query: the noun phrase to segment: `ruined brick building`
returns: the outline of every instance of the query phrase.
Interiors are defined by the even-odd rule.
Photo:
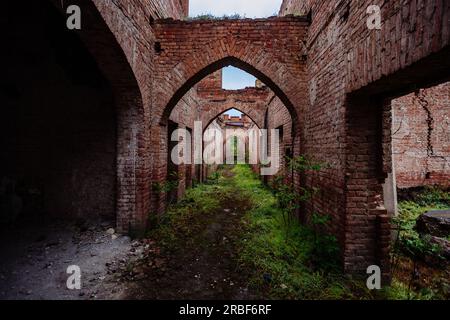
[[[449,185],[449,117],[450,43],[450,2],[442,0],[419,1],[355,0],[284,0],[278,17],[250,20],[188,20],[188,0],[72,0],[82,9],[82,29],[70,32],[65,25],[67,3],[56,0],[38,0],[26,4],[7,0],[0,19],[2,30],[6,31],[1,57],[3,74],[0,93],[2,102],[0,125],[2,200],[14,196],[17,201],[3,201],[2,212],[15,212],[23,216],[65,218],[107,216],[115,219],[118,229],[125,233],[138,233],[148,227],[151,216],[164,213],[169,195],[154,187],[169,180],[170,134],[180,126],[194,131],[193,122],[200,119],[207,126],[226,110],[236,108],[243,112],[260,128],[280,128],[283,133],[282,153],[292,155],[303,154],[330,165],[324,171],[293,177],[297,187],[306,184],[319,188],[319,192],[300,214],[306,222],[311,212],[330,214],[333,219],[331,230],[341,243],[343,266],[347,272],[361,272],[372,264],[380,264],[385,274],[389,274],[388,256],[390,237],[389,217],[385,204],[387,184],[392,186],[394,172],[399,187],[436,184]],[[219,69],[230,65],[237,67],[257,77],[265,85],[241,90],[222,90]],[[181,181],[176,197],[202,177],[202,167],[182,166],[176,169]],[[381,29],[369,29],[367,7],[377,4],[381,10]]]

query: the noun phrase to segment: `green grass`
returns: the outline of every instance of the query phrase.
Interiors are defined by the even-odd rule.
[[[296,222],[286,225],[283,215],[276,198],[270,189],[263,185],[258,176],[253,173],[249,166],[241,165],[232,169],[233,177],[226,177],[222,174],[212,176],[210,183],[199,185],[195,188],[188,190],[183,200],[177,204],[170,207],[169,211],[160,220],[159,227],[151,232],[151,237],[157,237],[164,247],[175,249],[178,242],[195,243],[195,236],[200,233],[207,220],[220,209],[224,199],[237,202],[242,200],[248,210],[242,219],[242,226],[235,226],[242,230],[237,245],[237,260],[240,271],[249,275],[249,286],[264,298],[273,299],[391,299],[398,300],[411,299],[429,299],[433,297],[426,294],[411,294],[406,284],[394,279],[392,286],[379,291],[368,291],[364,279],[346,277],[334,262],[329,264],[334,268],[318,266],[314,250],[315,236],[313,230]],[[400,202],[400,222],[406,234],[415,234],[413,229],[417,216],[430,209],[445,209],[447,205],[438,199],[446,199],[440,192],[434,191],[432,195],[423,195],[421,204],[410,202]],[[200,215],[202,219],[196,219]]]
[[[414,201],[403,201],[399,202],[399,214],[394,220],[394,222],[401,231],[400,233],[398,245],[396,249],[413,258],[419,258],[425,255],[433,255],[439,258],[440,251],[441,251],[439,246],[430,244],[428,238],[420,235],[415,229],[416,222],[419,216],[429,211],[436,210],[443,210],[450,209],[450,193],[434,188],[427,188],[416,196]]]
[[[408,259],[419,262],[437,270],[449,263],[441,256],[442,250],[438,245],[430,243],[429,236],[425,236],[421,235],[415,230],[416,222],[419,216],[429,211],[450,209],[450,192],[433,187],[429,187],[414,195],[411,199],[399,202],[399,215],[393,220],[400,232],[399,236],[393,251],[394,259],[394,268],[396,268],[396,261],[399,259]],[[400,293],[403,297],[406,293],[406,298],[423,300],[432,299],[442,299],[445,295],[445,291],[448,290],[448,280],[444,280],[433,279],[432,288],[421,288],[409,291],[408,286],[398,281],[394,281],[397,290],[392,291],[393,294]],[[437,266],[429,265],[431,260]]]
[[[425,288],[418,292],[411,292],[406,284],[394,278],[392,285],[379,291],[369,291],[366,286],[365,279],[350,278],[342,274],[339,268],[331,269],[314,266],[314,241],[313,232],[310,228],[297,223],[290,224],[287,229],[283,218],[283,214],[273,193],[263,185],[257,176],[246,166],[236,166],[233,171],[235,175],[234,181],[235,187],[248,196],[253,204],[252,208],[246,215],[243,222],[247,224],[247,231],[242,240],[239,254],[241,267],[253,274],[250,280],[252,286],[265,293],[265,298],[278,299],[374,299],[405,300],[412,299],[423,300],[437,298],[433,293]],[[400,203],[401,211],[400,217],[403,221],[403,226],[412,232],[418,215],[431,209],[444,209],[448,207],[445,202],[449,194],[444,194],[437,190],[433,190],[431,194],[420,195],[421,203],[427,203],[426,208],[415,203]]]
[[[330,272],[311,267],[313,247],[313,234],[312,230],[297,223],[285,224],[282,211],[279,207],[276,199],[270,190],[266,188],[248,166],[236,166],[234,169],[236,186],[248,194],[254,207],[246,215],[244,221],[248,226],[247,231],[242,240],[239,254],[241,267],[247,270],[252,270],[251,285],[261,291],[266,292],[267,298],[278,299],[342,299],[373,298],[371,294],[365,287],[365,283],[347,278],[338,270]]]
[[[194,188],[188,189],[185,196],[182,201],[170,206],[167,212],[159,218],[158,227],[147,234],[148,237],[158,239],[162,247],[170,249],[175,249],[180,241],[187,241],[194,242],[196,233],[201,230],[202,226],[193,222],[197,221],[194,217],[202,214],[206,218],[220,208],[220,202],[217,196],[219,186],[201,184]],[[180,235],[185,239],[179,239]]]

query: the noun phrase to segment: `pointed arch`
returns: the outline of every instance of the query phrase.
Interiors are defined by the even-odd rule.
[[[146,60],[137,59],[131,49],[130,41],[138,41],[134,39],[128,39],[126,30],[131,22],[117,7],[111,3],[88,0],[75,0],[71,3],[79,5],[83,14],[81,30],[70,31],[78,38],[92,56],[111,88],[113,95],[113,102],[116,114],[117,135],[116,140],[116,224],[118,231],[124,233],[138,231],[145,228],[146,218],[150,201],[146,196],[149,192],[150,169],[148,164],[150,155],[149,147],[145,137],[149,135],[149,131],[145,125],[149,120],[145,118],[147,114],[144,110],[149,98],[142,93],[148,91],[146,82],[142,81],[144,69],[137,65],[135,61],[146,64]],[[61,7],[61,2],[57,0],[39,0],[51,3],[61,16],[61,27],[65,28],[65,9],[67,5]],[[124,23],[116,23],[119,19]]]
[[[206,131],[211,124],[212,123],[219,117],[229,111],[233,110],[233,109],[238,111],[247,116],[258,128],[259,129],[261,129],[261,125],[256,122],[253,117],[246,112],[241,110],[242,109],[235,107],[231,107],[233,108],[227,108],[225,111],[221,110],[214,116],[210,119],[208,121],[203,127],[203,133]]]
[[[251,64],[233,56],[228,56],[228,57],[220,59],[203,68],[185,81],[173,94],[166,105],[161,116],[160,125],[166,125],[172,111],[181,99],[190,89],[207,76],[225,67],[232,66],[240,69],[254,76],[270,88],[280,99],[284,103],[291,115],[294,123],[299,119],[296,108],[287,95],[280,87],[280,86],[267,75],[255,67]]]

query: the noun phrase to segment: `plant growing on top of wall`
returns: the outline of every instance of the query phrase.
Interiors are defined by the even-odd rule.
[[[245,15],[243,16],[237,13],[229,15],[217,16],[212,15],[214,14],[209,13],[208,14],[204,14],[193,17],[189,17],[188,20],[191,21],[211,20],[235,20],[246,19],[246,17]]]

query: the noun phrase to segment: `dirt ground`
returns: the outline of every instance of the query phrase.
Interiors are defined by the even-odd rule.
[[[133,241],[130,238],[111,234],[112,222],[90,223],[82,226],[63,223],[54,223],[44,226],[23,227],[19,230],[3,233],[0,240],[0,299],[52,300],[119,299],[192,299],[253,299],[257,297],[246,287],[247,277],[237,269],[235,242],[241,235],[241,220],[249,206],[245,201],[234,199],[232,194],[230,198],[221,199],[222,207],[216,211],[203,216],[195,215],[192,224],[197,226],[201,231],[187,239],[179,241],[175,250],[160,247],[157,239],[145,239]],[[69,265],[78,265],[82,270],[82,290],[67,290],[66,282],[69,276],[66,272]],[[226,171],[225,175],[229,180],[233,176]]]
[[[175,250],[155,247],[155,241],[146,253],[146,257],[137,263],[135,272],[142,275],[142,279],[128,284],[126,299],[160,299],[169,300],[174,299],[205,300],[231,300],[235,299],[248,300],[258,298],[247,286],[248,278],[242,270],[238,270],[238,266],[236,261],[237,253],[236,242],[242,235],[242,217],[248,209],[248,204],[245,200],[236,198],[236,194],[225,197],[221,196],[221,208],[215,212],[211,212],[208,216],[195,215],[191,224],[199,226],[202,231],[189,239],[179,241]],[[223,173],[228,179],[232,178],[231,172]]]
[[[101,223],[91,223],[84,225],[69,224],[65,222],[56,222],[41,226],[26,227],[2,232],[0,243],[0,299],[26,300],[47,299],[55,300],[94,299],[106,288],[110,288],[109,293],[110,298],[120,297],[120,291],[115,288],[110,280],[108,266],[117,261],[130,259],[129,255],[132,244],[130,238],[112,235],[110,230],[112,223],[106,221]],[[78,265],[81,270],[82,290],[68,290],[66,283],[68,277],[67,268],[72,265]]]
[[[413,289],[418,292],[427,288],[441,294],[444,299],[450,299],[450,263],[440,267],[434,266],[430,266],[421,261],[416,261],[416,265],[414,267],[414,262],[409,258],[403,256],[396,261],[393,270],[393,276],[397,279],[408,285]]]

